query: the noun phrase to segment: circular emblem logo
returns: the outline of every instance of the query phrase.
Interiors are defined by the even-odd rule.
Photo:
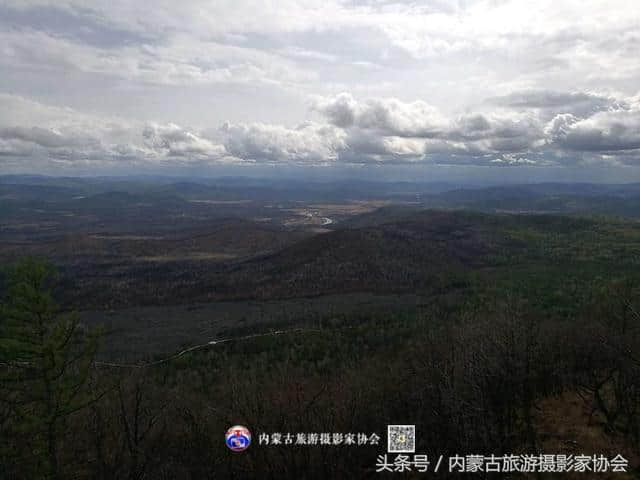
[[[236,425],[228,429],[225,435],[225,441],[228,448],[233,451],[238,452],[246,450],[249,446],[251,442],[251,432],[245,427],[240,425]]]

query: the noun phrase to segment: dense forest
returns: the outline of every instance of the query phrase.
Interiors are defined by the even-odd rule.
[[[72,182],[68,185],[7,185],[0,248],[0,460],[2,478],[198,479],[203,478],[368,478],[386,475],[376,472],[377,456],[385,453],[388,424],[416,425],[416,453],[431,455],[549,454],[622,456],[629,461],[628,473],[598,473],[598,477],[635,478],[639,475],[640,400],[640,225],[632,218],[614,216],[634,204],[637,187],[567,186],[553,185],[435,193],[421,203],[401,203],[417,186],[393,185],[379,198],[347,199],[360,191],[347,184],[338,192],[310,184],[305,192],[256,188],[245,200],[246,187],[188,184],[150,185]],[[259,436],[278,432],[361,433],[380,435],[380,445],[260,445]],[[246,452],[236,453],[225,447],[224,434],[232,425],[247,425],[255,440]],[[568,201],[558,212],[523,213],[517,209],[554,198]],[[580,200],[597,203],[604,194],[607,217],[581,214]],[[511,212],[495,211],[508,199],[520,199]],[[455,209],[469,201],[482,211]]]
[[[412,315],[340,315],[307,321],[299,319],[296,330],[224,343],[167,361],[138,367],[113,367],[94,361],[101,333],[89,330],[73,315],[59,312],[51,293],[55,278],[53,268],[40,260],[26,259],[6,270],[2,310],[1,457],[4,478],[363,478],[374,476],[374,462],[382,447],[271,447],[255,445],[241,455],[227,450],[222,435],[231,424],[248,424],[256,436],[261,432],[381,432],[387,424],[416,423],[418,452],[449,454],[469,452],[492,454],[538,452],[624,455],[636,467],[640,425],[640,305],[637,282],[623,277],[596,282],[579,296],[556,298],[550,309],[548,299],[527,295],[526,283],[496,292],[488,286],[472,295],[441,296]],[[263,330],[275,332],[283,326],[275,324]],[[234,336],[242,338],[246,331],[238,330]]]

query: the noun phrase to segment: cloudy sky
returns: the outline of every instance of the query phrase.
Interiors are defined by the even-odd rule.
[[[228,169],[248,172],[282,168],[358,172],[367,178],[396,171],[408,176],[484,175],[493,178],[547,179],[572,177],[581,180],[640,181],[640,2],[619,0],[425,0],[419,2],[376,0],[159,0],[151,2],[124,0],[0,0],[0,173],[92,174],[184,172],[210,174]]]

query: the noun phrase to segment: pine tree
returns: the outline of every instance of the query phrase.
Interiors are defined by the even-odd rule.
[[[56,271],[51,264],[32,258],[26,258],[8,271],[5,298],[0,307],[0,402],[2,406],[2,432],[7,441],[0,449],[0,463],[12,467],[17,477],[36,477],[61,478],[64,474],[60,455],[65,436],[65,427],[70,416],[88,406],[97,398],[90,393],[87,385],[92,371],[98,337],[97,333],[87,333],[79,323],[77,314],[60,314],[52,296],[51,286]]]

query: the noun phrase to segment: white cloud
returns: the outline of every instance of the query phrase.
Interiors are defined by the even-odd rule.
[[[167,163],[173,162],[186,163],[201,162],[210,163],[231,161],[224,147],[194,131],[171,123],[167,124],[130,122],[117,118],[105,118],[84,114],[71,109],[63,109],[9,95],[1,95],[0,106],[10,106],[14,116],[0,120],[0,155],[4,157],[15,156],[32,156],[42,162],[64,159],[68,163],[83,162]],[[12,118],[21,124],[12,124]]]
[[[542,124],[535,114],[509,111],[486,114],[479,113],[465,114],[451,119],[424,101],[405,102],[392,98],[367,99],[359,101],[346,92],[332,97],[314,99],[312,108],[323,115],[332,124],[348,132],[347,142],[351,161],[360,155],[389,155],[419,157],[425,154],[458,154],[482,156],[488,153],[518,152],[527,151],[543,141]]]
[[[640,154],[640,109],[640,105],[635,105],[631,108],[603,111],[582,119],[570,114],[558,114],[549,122],[546,128],[550,144],[565,149],[573,151],[598,152],[608,152],[613,153],[621,151],[635,151]]]
[[[411,137],[423,137],[436,136],[444,126],[445,120],[437,109],[423,101],[403,102],[394,98],[377,99],[373,98],[362,101],[357,101],[348,93],[342,93],[332,97],[315,99],[313,109],[324,115],[333,124],[342,128],[349,128],[354,127],[364,130],[372,130],[378,132],[382,135],[389,135]]]
[[[162,125],[154,124],[150,124],[143,129],[142,134],[145,145],[153,151],[157,156],[172,158],[183,158],[195,160],[211,160],[213,161],[225,158],[227,155],[226,149],[223,145],[217,144],[195,132],[188,130],[175,124]]]
[[[620,163],[635,163],[640,146],[640,108],[636,98],[597,100],[598,108],[579,108],[584,114],[557,113],[548,121],[549,112],[569,110],[584,97],[578,94],[527,97],[525,93],[501,102],[497,110],[448,117],[423,101],[403,102],[397,99],[373,98],[360,100],[347,93],[331,97],[315,98],[312,109],[326,118],[324,122],[309,121],[294,127],[264,123],[224,123],[221,127],[202,130],[181,125],[176,122],[134,122],[115,117],[100,117],[40,103],[10,95],[0,95],[0,105],[13,109],[16,124],[6,117],[0,121],[0,158],[34,157],[41,162],[114,162],[156,165],[214,165],[224,163],[260,163],[314,165],[423,162],[461,164],[549,165],[555,162],[594,163],[599,159],[612,165],[612,158],[621,154]]]
[[[294,128],[287,128],[282,126],[257,123],[249,124],[231,124],[227,123],[220,128],[226,138],[225,145],[228,151],[236,157],[258,162],[295,163],[301,163],[318,164],[337,161],[340,152],[345,149],[345,131],[332,126],[313,123],[307,123]]]
[[[384,0],[172,1],[148,3],[126,0],[6,0],[0,7],[0,160],[35,158],[40,162],[145,162],[153,164],[205,164],[235,162],[315,164],[425,162],[523,165],[528,164],[606,162],[611,165],[637,162],[640,148],[638,94],[640,63],[634,61],[640,41],[640,4],[623,0],[539,0],[482,0],[415,2]],[[310,112],[305,105],[309,98],[314,98]]]
[[[0,41],[4,46],[4,54],[0,54],[0,66],[7,68],[26,68],[32,65],[45,74],[47,70],[74,70],[120,78],[124,80],[163,85],[189,85],[227,83],[254,85],[264,83],[280,85],[294,84],[312,79],[313,73],[302,71],[293,64],[279,57],[250,48],[241,48],[210,41],[199,41],[186,36],[174,36],[168,42],[162,44],[127,46],[117,49],[106,49],[76,42],[42,32],[10,32],[0,32]]]

